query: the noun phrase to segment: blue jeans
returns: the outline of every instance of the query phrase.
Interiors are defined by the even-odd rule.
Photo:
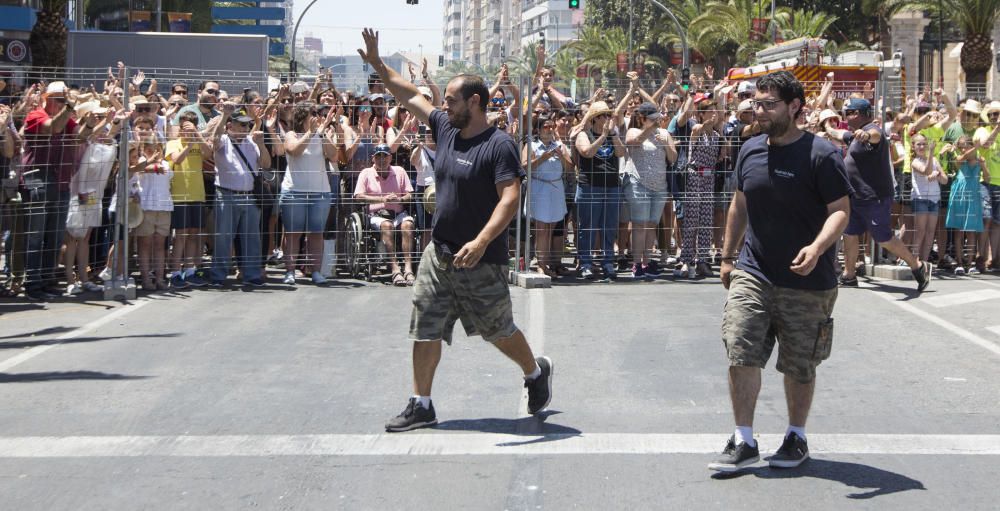
[[[260,234],[261,212],[252,194],[240,194],[216,188],[215,215],[215,228],[211,280],[222,281],[226,279],[231,262],[231,252],[234,238],[238,233],[241,243],[240,252],[241,256],[238,264],[245,281],[262,278],[261,238]]]
[[[600,232],[603,251],[602,265],[612,264],[614,257],[614,244],[617,234],[619,215],[619,210],[622,198],[621,187],[597,187],[580,184],[577,189],[575,200],[578,214],[578,228],[579,232],[578,251],[582,268],[590,268],[593,264],[592,250],[594,249],[595,234]]]

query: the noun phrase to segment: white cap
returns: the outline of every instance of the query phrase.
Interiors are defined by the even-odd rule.
[[[737,90],[737,94],[748,93],[756,93],[756,87],[754,83],[748,81],[744,81],[739,84]]]
[[[737,113],[741,113],[745,111],[753,111],[754,109],[751,100],[745,99],[740,102],[737,109]]]
[[[432,93],[430,88],[426,86],[419,86],[418,89],[420,93],[424,96],[428,98],[432,98]]]
[[[46,88],[45,94],[65,94],[67,89],[65,82],[61,81],[56,81],[48,84]]]

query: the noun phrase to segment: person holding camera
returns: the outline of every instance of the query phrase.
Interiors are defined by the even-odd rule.
[[[413,190],[410,180],[403,168],[391,165],[391,150],[387,144],[379,144],[374,149],[373,166],[365,169],[360,174],[355,190],[354,197],[368,204],[371,228],[379,231],[389,257],[392,276],[392,284],[398,286],[412,286],[415,279],[412,266],[412,258],[414,239],[414,220],[404,208],[404,204],[410,200]],[[402,248],[404,264],[401,272],[395,242],[394,229],[400,229],[402,233]]]

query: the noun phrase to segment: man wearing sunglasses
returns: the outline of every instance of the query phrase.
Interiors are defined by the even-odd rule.
[[[761,372],[777,343],[779,347],[776,369],[783,374],[789,423],[782,445],[768,461],[771,467],[795,468],[809,458],[805,427],[814,391],[817,365],[830,355],[833,322],[831,316],[837,296],[836,243],[848,221],[851,189],[839,150],[827,141],[800,130],[795,122],[806,102],[802,84],[789,72],[781,71],[760,77],[752,104],[763,136],[753,137],[743,145],[736,162],[737,188],[728,212],[720,277],[729,294],[723,313],[722,335],[729,360],[730,396],[736,428],[721,454],[707,467],[720,472],[737,472],[759,461],[759,449],[753,435],[754,410],[761,386]]]
[[[175,136],[179,130],[179,119],[182,114],[189,111],[195,113],[198,118],[197,128],[201,131],[205,130],[208,125],[209,121],[218,116],[219,112],[215,109],[219,102],[220,84],[214,81],[203,81],[199,87],[197,102],[181,108],[171,121],[171,125],[175,127],[172,136]]]
[[[858,283],[854,264],[859,254],[859,236],[866,232],[870,233],[874,241],[907,264],[910,268],[921,292],[927,287],[931,275],[929,266],[919,260],[893,232],[891,214],[894,196],[893,171],[889,154],[890,140],[874,121],[871,103],[864,98],[851,98],[844,106],[845,117],[851,130],[841,130],[833,127],[831,122],[825,125],[826,132],[833,138],[844,142],[848,147],[845,164],[854,192],[851,198],[850,221],[844,232],[844,272],[840,279],[840,286],[857,287]]]
[[[231,254],[234,238],[238,233],[241,244],[241,259],[237,261],[245,285],[260,286],[264,284],[260,228],[261,210],[253,193],[254,185],[254,176],[260,168],[269,168],[271,164],[270,154],[265,146],[263,133],[259,131],[251,132],[253,121],[243,110],[237,111],[234,103],[223,103],[220,120],[215,126],[211,137],[216,175],[215,180],[215,227],[211,281],[213,286],[224,285],[231,263]]]
[[[178,82],[173,85],[171,89],[171,95],[178,95],[182,97],[187,101],[188,95],[188,88],[186,84]]]

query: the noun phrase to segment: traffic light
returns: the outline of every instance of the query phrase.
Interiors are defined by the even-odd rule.
[[[540,31],[538,32],[539,36],[539,43],[544,49],[545,45],[545,33],[544,31]]]
[[[689,67],[684,67],[682,70],[681,82],[681,86],[684,91],[688,91],[690,88],[690,79],[691,73]]]
[[[444,55],[439,55],[438,58],[438,66],[440,67],[444,67]]]
[[[417,5],[419,0],[406,0],[406,3],[409,5]]]
[[[580,7],[580,0],[568,0],[568,8],[571,9],[579,9]]]

